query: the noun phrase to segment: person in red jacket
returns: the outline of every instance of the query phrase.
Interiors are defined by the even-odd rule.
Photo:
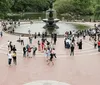
[[[100,39],[98,42],[98,50],[100,53]]]

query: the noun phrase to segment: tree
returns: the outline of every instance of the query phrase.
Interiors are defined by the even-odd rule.
[[[74,14],[77,15],[91,15],[92,13],[91,4],[91,0],[73,0],[72,5],[73,3],[74,8],[73,9]]]
[[[56,9],[59,14],[66,14],[67,12],[67,15],[71,15],[72,17],[79,18],[77,17],[82,16],[93,15],[93,9],[91,0],[56,0],[55,4],[54,5],[55,10]]]
[[[73,6],[71,2],[71,0],[57,0],[54,4],[54,8],[55,8],[57,12],[62,14],[63,13],[71,13],[72,9],[72,5]]]
[[[11,5],[9,1],[11,0],[0,0],[0,17],[3,18],[6,16],[7,12],[10,12],[10,9]]]
[[[97,5],[95,9],[94,14],[95,19],[100,19],[100,5]]]
[[[14,0],[15,3],[14,4],[12,7],[12,10],[15,12],[20,12],[24,10],[25,12],[29,11],[30,12],[39,12],[44,11],[48,9],[48,4],[49,6],[48,0]]]

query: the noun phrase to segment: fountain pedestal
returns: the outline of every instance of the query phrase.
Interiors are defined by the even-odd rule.
[[[60,21],[58,20],[60,19],[55,18],[54,15],[55,13],[56,15],[56,12],[53,8],[53,2],[54,1],[50,0],[50,9],[46,11],[48,12],[45,14],[48,14],[48,16],[45,20],[44,18],[43,20],[46,24],[43,28],[47,29],[49,31],[50,30],[55,31],[53,30],[60,28],[55,24]]]

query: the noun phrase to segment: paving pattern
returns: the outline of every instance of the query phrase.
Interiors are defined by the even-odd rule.
[[[64,38],[59,38],[57,42],[57,45],[55,46],[57,55],[57,59],[54,59],[54,66],[50,65],[47,65],[47,63],[43,53],[39,52],[37,52],[36,56],[32,58],[23,58],[22,53],[22,48],[24,47],[19,44],[21,43],[16,42],[18,38],[18,36],[11,35],[7,34],[4,33],[4,34],[3,38],[0,38],[0,85],[24,85],[28,83],[43,80],[47,81],[50,80],[62,82],[65,82],[66,84],[73,85],[100,85],[100,54],[97,49],[94,49],[93,45],[93,41],[89,41],[87,36],[86,40],[83,40],[83,49],[81,50],[80,51],[76,45],[75,50],[75,56],[70,56],[70,52],[69,50],[64,48],[63,39]],[[8,54],[7,41],[10,40],[16,45],[17,51],[17,63],[16,67],[12,62],[12,66],[10,67],[8,66],[7,61],[7,52]],[[26,44],[28,43],[28,39],[24,37]],[[36,44],[38,42],[34,40],[33,43],[34,44]]]
[[[79,50],[77,45],[76,43],[75,50],[75,56],[91,55],[100,54],[98,51],[98,49],[94,49],[93,41],[89,41],[88,38],[90,37],[87,37],[86,40],[83,40],[83,49],[81,50]],[[70,51],[69,49],[65,49],[64,46],[64,38],[59,38],[57,42],[57,43],[56,47],[55,45],[56,51],[58,58],[61,57],[67,57],[65,56],[69,57]],[[17,54],[20,56],[24,55],[23,54],[23,50],[22,52],[23,46],[24,45],[21,46],[19,42],[17,42],[18,37],[14,38],[16,39],[11,40],[13,45],[16,45],[17,50]],[[7,54],[8,50],[7,41],[6,39],[6,42],[0,45],[0,53],[3,54]],[[24,46],[28,45],[26,44],[29,43],[29,41],[27,37],[23,37],[24,41],[25,41],[25,45]],[[37,46],[37,43],[38,39],[34,40],[36,39],[33,39],[33,44],[29,44],[32,46],[34,45]],[[41,52],[37,52],[37,56],[35,57],[42,57],[40,56],[45,57],[42,55],[45,55]],[[50,38],[47,39],[50,41]],[[80,39],[82,39],[81,37]]]

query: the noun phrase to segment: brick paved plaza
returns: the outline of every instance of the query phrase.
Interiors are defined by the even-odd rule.
[[[67,83],[70,85],[100,85],[100,54],[97,49],[94,49],[93,45],[93,41],[89,41],[89,37],[86,37],[85,41],[84,39],[83,42],[83,49],[81,50],[80,51],[76,45],[75,48],[75,56],[70,56],[70,52],[69,50],[64,48],[64,39],[62,38],[58,38],[57,43],[58,44],[54,47],[56,48],[57,59],[54,59],[54,66],[50,65],[47,65],[47,63],[43,53],[37,51],[36,56],[32,58],[23,58],[22,49],[24,47],[19,44],[21,43],[16,42],[19,37],[17,36],[4,33],[4,36],[1,38],[0,36],[0,85],[23,85],[31,82],[43,80],[49,80],[63,82]],[[7,42],[8,40],[12,41],[12,44],[16,45],[17,51],[17,64],[16,66],[12,64],[11,66],[8,66],[8,62],[7,53],[8,53]],[[25,43],[26,45],[28,42],[28,38],[26,37],[24,37]],[[37,44],[37,40],[33,40],[33,44],[35,45]]]
[[[75,48],[75,56],[70,56],[70,50],[64,48],[64,38],[58,38],[57,43],[58,44],[54,47],[56,48],[57,59],[54,59],[54,66],[50,65],[47,65],[47,63],[43,53],[41,52],[37,52],[35,57],[31,58],[23,58],[23,54],[22,52],[23,46],[20,45],[20,43],[16,42],[18,40],[19,36],[12,35],[4,33],[2,34],[5,35],[1,38],[0,36],[0,85],[34,85],[32,84],[27,84],[27,83],[44,80],[51,80],[52,82],[54,81],[65,82],[66,84],[73,85],[100,85],[100,54],[97,49],[94,49],[93,45],[93,41],[89,41],[89,37],[87,36],[85,40],[83,40],[83,49],[81,50],[80,51],[76,45]],[[11,66],[8,66],[8,60],[7,55],[8,51],[7,42],[8,40],[12,41],[12,45],[16,45],[17,51],[17,64],[16,66],[12,64]],[[27,37],[23,37],[25,44],[29,43],[28,39]],[[33,40],[33,44],[36,45],[37,45],[37,40]],[[50,40],[49,37],[48,40]]]

